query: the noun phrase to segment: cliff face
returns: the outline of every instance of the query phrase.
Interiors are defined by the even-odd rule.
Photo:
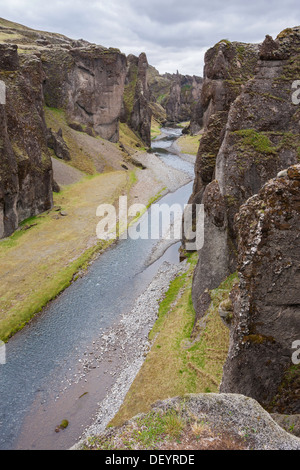
[[[127,88],[133,89],[132,108],[127,123],[149,147],[150,145],[151,116],[147,80],[148,63],[144,53],[132,61],[118,50],[95,45],[83,40],[75,41],[59,34],[36,31],[0,18],[0,80],[6,84],[7,98],[6,106],[0,105],[1,128],[0,211],[0,238],[10,235],[18,226],[22,220],[51,208],[52,204],[52,189],[59,189],[52,179],[52,167],[49,149],[59,158],[73,162],[74,151],[78,168],[77,147],[81,153],[83,144],[79,142],[80,138],[73,140],[74,134],[70,134],[70,129],[86,133],[91,137],[100,137],[113,143],[117,143],[119,139],[119,124],[125,99],[125,78]],[[111,166],[109,161],[98,165],[102,152],[99,141],[87,142],[89,155],[87,165],[83,163],[79,169],[87,167],[88,173],[93,172],[93,168],[116,167],[115,157],[112,157]],[[46,128],[44,113],[51,116],[51,124],[55,130]],[[55,112],[64,118],[55,122]],[[124,155],[118,155],[120,168]],[[128,71],[136,66],[136,74]]]
[[[46,77],[44,85],[45,101],[49,107],[65,109],[70,122],[79,124],[90,129],[103,138],[117,143],[119,136],[119,120],[122,104],[126,71],[126,56],[115,50],[106,50],[101,47],[91,45],[72,49],[57,48],[43,51],[42,59]]]
[[[190,129],[192,133],[202,125],[204,131],[201,138],[195,165],[195,176],[193,190],[189,204],[202,204],[205,189],[215,178],[216,159],[224,139],[230,106],[240,93],[246,82],[253,77],[258,59],[258,46],[235,42],[221,41],[205,53],[204,76],[200,100],[194,111],[194,116],[191,121]],[[205,275],[200,280],[196,280],[195,285],[203,285],[204,289],[210,288],[210,279],[215,276]],[[201,256],[205,257],[201,262],[202,266],[208,266],[208,272],[215,271],[211,263],[208,265],[205,256],[206,250],[202,250]],[[206,217],[206,232],[215,231],[215,224],[211,224]],[[197,297],[201,296],[195,286],[194,303],[198,302]],[[224,270],[220,268],[220,275],[216,283],[224,277]],[[230,262],[226,249],[225,262],[226,267]],[[215,254],[208,251],[207,260]],[[183,248],[185,248],[185,242],[183,238]],[[220,244],[221,253],[224,251]],[[222,247],[225,241],[221,240]]]
[[[19,58],[16,46],[0,45],[0,80],[5,83],[6,93],[6,104],[0,105],[1,132],[1,139],[0,156],[1,160],[0,175],[0,238],[8,236],[18,227],[19,223],[25,219],[51,208],[52,204],[52,169],[51,160],[48,152],[46,134],[47,130],[44,119],[43,110],[44,104],[42,86],[44,75],[40,59],[35,55],[29,55]]]
[[[262,46],[255,76],[240,88],[241,93],[232,104],[229,111],[219,111],[211,115],[206,135],[200,145],[196,166],[196,175],[192,202],[204,202],[206,215],[206,233],[204,249],[199,253],[199,263],[195,275],[193,293],[193,299],[196,310],[200,314],[201,297],[206,288],[215,288],[224,277],[236,269],[236,232],[234,224],[234,217],[241,205],[250,197],[258,192],[262,185],[284,168],[297,162],[299,141],[298,124],[299,109],[293,105],[291,98],[291,85],[297,74],[294,61],[297,56],[291,44],[296,44],[295,39],[291,39],[290,50],[287,57],[271,61],[266,51],[268,38]],[[222,200],[222,222],[215,218],[215,208]],[[286,67],[291,71],[290,79],[287,79],[285,72]],[[211,141],[208,137],[211,130],[214,136]],[[279,38],[277,43],[280,49],[282,39]]]
[[[243,72],[241,81],[236,77],[237,86],[232,87],[232,79],[225,78],[228,70],[224,50],[215,54],[215,61],[211,61],[211,50],[206,57],[207,63],[206,73],[214,76],[211,99],[207,101],[209,84],[204,83],[202,93],[206,131],[201,142],[197,158],[195,183],[191,202],[203,203],[205,210],[205,240],[203,249],[199,253],[199,261],[194,275],[192,295],[197,316],[196,323],[201,319],[210,302],[209,290],[216,287],[231,273],[241,266],[248,261],[245,252],[255,254],[257,248],[251,234],[259,224],[259,215],[256,204],[258,200],[255,196],[266,183],[280,172],[299,161],[300,136],[299,129],[300,108],[292,101],[293,81],[298,80],[300,67],[299,60],[300,28],[283,31],[275,41],[268,36],[257,53],[257,47],[244,49],[251,52],[246,59],[246,68],[241,64],[237,69],[256,73],[247,82]],[[241,276],[240,293],[236,295],[234,303],[234,330],[229,358],[224,370],[223,391],[244,393],[255,398],[263,404],[268,404],[275,395],[275,390],[283,385],[283,376],[291,362],[290,343],[300,325],[295,321],[298,303],[293,276],[288,275],[287,259],[293,260],[296,279],[297,253],[290,244],[289,252],[282,232],[287,229],[286,238],[291,241],[296,236],[298,195],[289,193],[297,192],[297,177],[286,181],[286,190],[278,183],[271,185],[273,193],[274,217],[260,222],[263,242],[255,259]],[[282,277],[285,293],[285,299],[281,288],[277,293],[274,284],[277,274],[286,268],[286,276]],[[261,194],[267,208],[271,203],[271,195]],[[242,213],[242,222],[235,218],[241,207],[249,199]],[[280,222],[284,209],[291,224],[285,219]],[[286,198],[281,202],[282,191],[286,191]],[[229,56],[235,63],[237,55]],[[277,332],[282,328],[282,338]],[[236,352],[241,345],[241,352]],[[257,64],[254,68],[254,58]]]
[[[82,126],[83,130],[90,129],[97,135],[116,143],[119,135],[118,123],[121,110],[126,72],[126,56],[117,49],[101,47],[83,40],[73,40],[60,34],[37,31],[0,19],[1,38],[4,42],[17,44],[21,53],[40,53],[45,74],[44,83],[44,91],[46,106],[65,110],[69,120]]]
[[[173,124],[192,120],[194,124],[193,130],[198,132],[202,126],[202,109],[200,100],[203,78],[195,76],[186,76],[179,74],[167,74],[160,75],[158,71],[153,67],[149,66],[148,71],[148,79],[150,94],[150,103],[157,104],[163,108],[165,112],[164,118],[160,118],[161,111],[154,108],[154,112],[158,113],[158,120]]]
[[[150,105],[150,94],[148,86],[148,63],[146,55],[143,53],[138,57],[130,54],[127,59],[127,72],[126,76],[122,115],[121,116],[121,121],[128,123],[129,127],[135,131],[142,139],[149,148],[151,145],[151,119],[152,113]]]
[[[231,294],[233,305],[233,315],[230,325],[231,338],[229,354],[224,369],[224,374],[221,390],[233,393],[237,392],[255,398],[268,408],[283,413],[300,413],[300,368],[292,364],[293,342],[299,340],[300,324],[300,240],[299,236],[300,222],[300,165],[296,165],[283,172],[276,178],[267,183],[258,194],[248,200],[241,208],[236,218],[236,228],[239,236],[238,251],[238,268],[240,284]]]
[[[206,52],[205,56],[204,79],[201,96],[201,102],[203,110],[203,123],[205,128],[207,127],[211,116],[218,112],[228,112],[231,104],[241,92],[242,87],[254,74],[254,70],[256,66],[258,57],[258,45],[254,45],[235,42],[232,43],[226,40],[222,40]]]
[[[240,93],[244,85],[253,75],[258,59],[258,47],[241,43],[230,43],[226,41],[222,41],[206,52],[205,58],[204,77],[200,101],[203,115],[203,125],[205,132],[200,142],[195,169],[195,181],[193,191],[193,197],[197,199],[201,198],[201,193],[207,184],[211,182],[214,177],[216,159],[223,140],[230,107],[233,102]]]

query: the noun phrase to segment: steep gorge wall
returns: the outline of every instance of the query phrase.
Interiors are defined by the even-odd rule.
[[[56,132],[46,127],[44,113],[45,106],[65,111],[66,125],[74,130],[84,132],[93,137],[99,136],[113,143],[117,143],[119,139],[119,124],[125,100],[125,83],[134,90],[130,118],[126,121],[130,128],[136,132],[146,145],[150,147],[151,111],[149,105],[147,74],[148,63],[145,54],[136,59],[136,77],[127,76],[132,61],[117,49],[101,47],[83,40],[75,41],[59,34],[37,31],[0,19],[1,42],[0,47],[0,79],[6,84],[7,94],[6,106],[0,105],[1,128],[0,209],[0,238],[10,235],[24,219],[40,213],[52,207],[52,188],[59,190],[58,186],[53,182],[52,165],[48,147],[60,158],[73,162],[61,128]]]
[[[190,120],[198,103],[199,103],[202,89],[202,78],[194,76],[184,76],[178,73],[173,75],[167,74],[166,75],[171,81],[170,95],[165,105],[167,116],[167,120],[174,123],[188,121]]]
[[[202,126],[202,111],[200,99],[203,79],[197,76],[191,76],[179,74],[172,74],[166,73],[162,75],[153,67],[149,66],[148,72],[149,78],[148,80],[150,93],[150,103],[159,105],[164,111],[163,119],[157,118],[165,123],[174,124],[181,122],[193,120],[195,124],[193,129],[196,133]],[[159,109],[154,108],[154,112],[161,113]]]
[[[52,169],[51,160],[48,152],[46,135],[47,131],[44,119],[43,108],[44,103],[42,85],[44,74],[40,59],[34,55],[27,55],[19,58],[16,46],[0,45],[0,80],[5,83],[6,91],[6,104],[0,105],[0,116],[1,122],[0,133],[1,137],[0,156],[1,160],[0,173],[0,238],[6,237],[16,230],[20,222],[25,219],[51,208],[52,204]]]
[[[294,81],[299,79],[300,71],[299,55],[300,29],[294,28],[282,32],[275,41],[268,36],[258,50],[256,45],[252,50],[256,55],[250,62],[252,70],[248,81],[243,73],[241,81],[236,76],[234,88],[231,77],[223,79],[226,62],[219,48],[215,62],[210,60],[211,52],[205,58],[209,61],[206,74],[214,70],[215,78],[213,83],[204,83],[202,93],[206,131],[201,142],[197,158],[195,183],[191,202],[203,203],[205,210],[205,241],[203,249],[199,251],[199,261],[194,274],[192,295],[197,317],[196,324],[202,318],[210,302],[209,290],[215,288],[231,273],[248,260],[242,255],[256,251],[257,246],[252,244],[252,230],[258,222],[259,212],[255,222],[250,209],[256,200],[255,196],[267,182],[281,171],[298,163],[300,156],[300,108],[292,102],[292,86]],[[273,216],[280,218],[283,208],[291,221],[291,230],[286,237],[291,243],[284,244],[284,238],[273,233],[271,226],[263,225],[263,239],[268,237],[268,252],[259,255],[259,264],[250,265],[252,288],[244,282],[244,277],[240,275],[240,293],[233,304],[235,324],[231,337],[231,349],[224,373],[222,391],[244,393],[255,398],[266,406],[270,404],[275,395],[275,390],[283,386],[284,374],[291,365],[291,341],[299,327],[295,319],[299,314],[298,301],[294,294],[295,282],[290,276],[285,279],[285,297],[280,304],[278,294],[272,289],[278,262],[270,253],[274,252],[283,253],[280,271],[285,269],[283,263],[290,258],[297,266],[297,255],[291,242],[296,235],[296,228],[292,229],[294,216],[295,228],[299,222],[293,211],[298,203],[298,194],[288,197],[281,208],[280,201],[282,189],[279,184],[273,186],[273,200],[276,207],[278,198],[278,214]],[[248,199],[249,215],[243,214],[243,227],[239,226],[237,215],[241,207]],[[298,191],[297,178],[286,181],[293,191]],[[289,230],[287,221],[282,221],[282,229],[274,225],[274,230]],[[248,315],[246,325],[242,321],[246,299]],[[241,338],[247,337],[241,353],[237,352],[241,343]],[[286,341],[281,341],[277,333],[281,329]],[[241,59],[240,66],[235,70],[243,70]],[[274,236],[266,236],[266,232],[270,231]],[[279,323],[272,328],[275,319]],[[232,47],[229,43],[221,48]],[[276,223],[270,218],[270,224]],[[253,66],[254,58],[257,65]]]
[[[233,393],[241,393],[256,399],[270,411],[282,413],[300,413],[300,367],[292,363],[293,343],[300,340],[300,236],[300,165],[295,165],[280,173],[276,178],[271,180],[255,195],[242,206],[236,218],[235,225],[238,235],[238,270],[240,282],[231,293],[232,304],[228,324],[230,328],[230,347],[224,370],[221,390]]]

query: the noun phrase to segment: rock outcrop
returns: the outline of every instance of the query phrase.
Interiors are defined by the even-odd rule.
[[[194,76],[184,76],[178,73],[173,75],[167,74],[167,76],[171,82],[170,93],[165,105],[167,116],[167,120],[171,123],[176,123],[190,120],[196,107],[200,101],[202,86],[202,78]]]
[[[194,190],[190,202],[205,203],[205,241],[203,249],[199,253],[199,260],[193,283],[193,300],[198,318],[204,314],[207,303],[202,303],[202,295],[208,296],[206,290],[216,288],[220,282],[236,269],[237,245],[234,218],[242,204],[259,191],[268,180],[276,176],[278,172],[297,162],[299,157],[299,108],[292,103],[291,94],[293,81],[297,79],[299,67],[299,56],[297,51],[300,37],[297,27],[288,33],[282,34],[274,41],[267,37],[260,49],[259,56],[257,46],[250,47],[243,45],[243,52],[239,43],[232,45],[222,42],[217,45],[217,50],[208,51],[206,58],[208,62],[205,73],[214,78],[210,85],[204,82],[202,94],[204,109],[204,120],[207,124],[207,130],[201,141],[197,158]],[[235,70],[241,71],[241,78],[235,77],[234,87],[229,76],[233,73],[227,58],[232,58]],[[244,66],[242,62],[243,56],[245,60]],[[215,91],[208,92],[210,88]]]
[[[0,18],[1,41],[0,48],[0,77],[2,88],[6,88],[7,100],[0,110],[2,125],[1,129],[0,210],[0,238],[10,235],[18,226],[21,221],[51,208],[52,204],[52,189],[58,192],[59,186],[53,181],[51,155],[73,163],[74,152],[76,152],[77,166],[91,174],[96,166],[97,172],[104,168],[115,168],[116,162],[97,164],[103,151],[94,143],[89,146],[98,154],[93,158],[83,156],[91,160],[86,165],[78,163],[78,153],[82,152],[82,143],[78,145],[70,136],[70,129],[88,134],[91,137],[99,137],[116,144],[119,139],[119,123],[123,107],[125,81],[127,73],[127,57],[117,49],[101,47],[83,40],[75,41],[59,34],[36,31]],[[150,146],[151,113],[149,102],[147,79],[148,62],[145,54],[136,59],[136,76],[127,78],[127,86],[133,87],[132,107],[127,124],[136,132],[146,145]],[[51,111],[51,123],[48,130],[45,122],[45,117]],[[55,111],[61,124],[57,127],[55,120]],[[129,70],[131,65],[129,58]]]
[[[233,315],[230,325],[231,336],[229,355],[225,365],[221,392],[241,393],[254,398],[270,410],[290,414],[300,412],[300,367],[292,362],[294,342],[299,340],[300,326],[300,165],[296,165],[281,173],[278,177],[270,181],[254,196],[247,201],[241,208],[235,219],[235,226],[238,233],[238,269],[240,284],[232,292]]]
[[[148,69],[148,62],[145,53],[141,53],[139,57],[130,54],[127,58],[127,73],[125,83],[125,87],[122,113],[121,117],[121,121],[126,122],[132,130],[136,132],[147,146],[151,147],[151,121],[152,113],[150,105],[150,95],[148,87],[148,81],[147,77]]]
[[[119,137],[119,121],[123,99],[124,87],[126,72],[126,57],[117,50],[113,49],[106,49],[100,46],[89,45],[84,47],[70,48],[58,47],[43,51],[42,59],[46,77],[44,84],[44,89],[46,105],[50,107],[62,109],[66,111],[70,123],[76,123],[93,131],[101,137],[112,142],[117,142]]]
[[[155,403],[148,414],[141,414],[131,419],[122,426],[115,428],[109,428],[101,434],[78,444],[72,450],[94,449],[143,450],[147,449],[170,450],[190,449],[197,450],[300,450],[300,439],[290,434],[280,427],[262,407],[254,400],[238,394],[210,394],[192,394],[169,399]],[[141,439],[140,435],[150,422],[155,438]],[[174,428],[163,425],[170,422],[174,423]]]
[[[162,120],[160,115],[161,111],[154,108],[154,112],[158,113],[158,121],[170,124],[175,124],[180,122],[189,121],[193,122],[192,126],[194,133],[198,132],[202,126],[202,108],[200,99],[203,80],[201,77],[166,73],[162,75],[153,67],[149,66],[148,72],[149,78],[148,80],[150,93],[150,103],[159,105],[165,110],[165,114]]]
[[[44,100],[42,86],[44,75],[40,58],[35,55],[18,56],[17,45],[0,45],[0,80],[5,84],[6,96],[6,103],[0,105],[0,116],[1,122],[0,133],[1,137],[0,156],[1,161],[0,170],[0,238],[8,236],[16,230],[21,221],[51,208],[52,204],[52,187],[53,181],[51,160],[48,152],[46,135],[47,131],[43,111]]]

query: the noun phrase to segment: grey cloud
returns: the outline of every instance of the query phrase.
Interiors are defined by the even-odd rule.
[[[220,40],[225,38],[233,41],[250,42],[261,42],[266,34],[277,35],[282,29],[300,24],[300,9],[298,0],[279,1],[275,0],[230,1],[214,0],[201,1],[197,0],[83,0],[53,0],[47,3],[36,0],[0,0],[0,15],[6,18],[37,29],[59,32],[73,38],[83,38],[102,45],[117,47],[127,54],[132,53],[146,52],[149,62],[162,72],[174,72],[178,69],[182,73],[202,75],[204,52]]]

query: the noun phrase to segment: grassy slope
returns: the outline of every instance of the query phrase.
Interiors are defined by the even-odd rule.
[[[206,320],[206,326],[200,337],[195,342],[191,342],[190,337],[195,319],[195,315],[191,298],[191,289],[192,277],[197,255],[193,255],[190,261],[191,265],[187,273],[174,280],[164,300],[161,304],[158,319],[150,335],[153,342],[151,350],[130,389],[119,411],[109,425],[118,426],[139,413],[148,412],[152,404],[159,400],[188,393],[195,393],[216,392],[221,381],[223,365],[227,356],[229,340],[229,332],[220,319],[218,312],[218,305],[227,298],[236,279],[235,275],[231,276],[217,289],[211,292],[212,302]]]

